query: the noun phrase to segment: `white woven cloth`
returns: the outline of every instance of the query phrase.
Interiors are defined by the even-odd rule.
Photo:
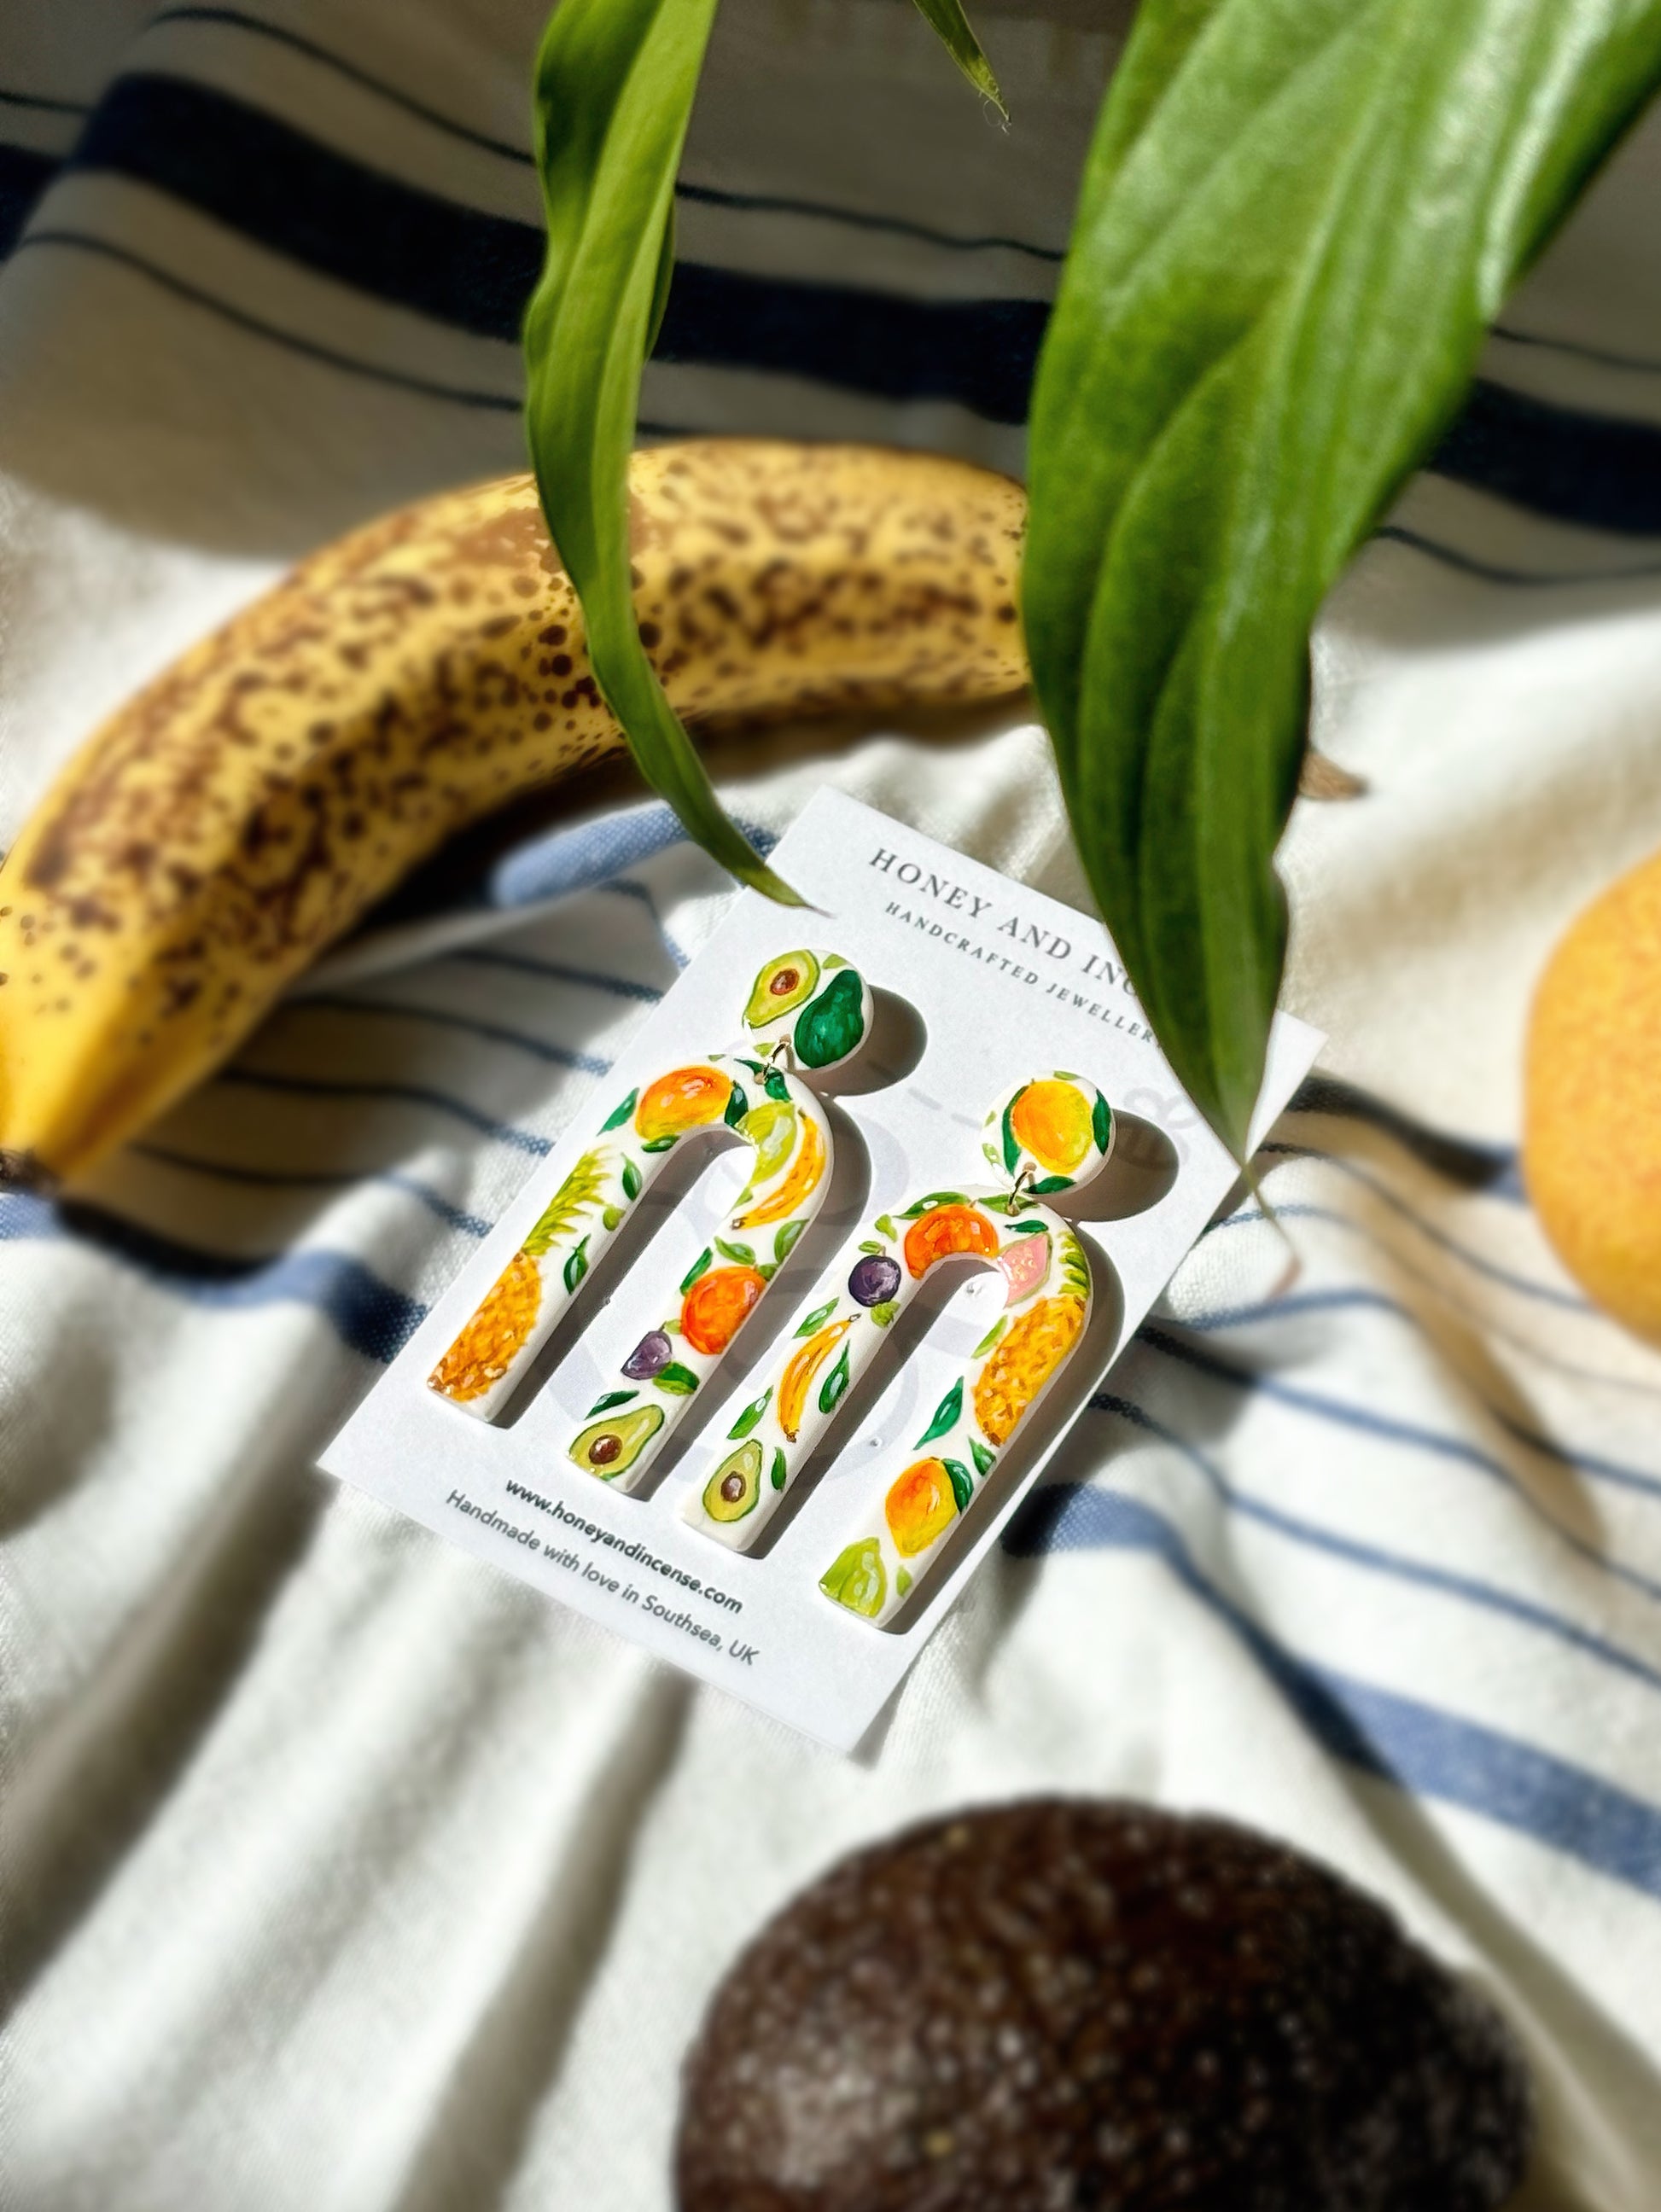
[[[1661,1363],[1591,1310],[1547,1250],[1517,1178],[1519,1049],[1531,979],[1576,907],[1661,838],[1661,296],[1652,128],[1629,146],[1506,316],[1472,413],[1339,593],[1319,640],[1319,732],[1367,795],[1299,811],[1285,855],[1299,918],[1288,1003],[1330,1031],[1328,1077],[1278,1130],[1268,1184],[1303,1258],[1298,1279],[1249,1207],[1213,1231],[862,1755],[837,1759],[683,1680],[311,1471],[313,1457],[722,908],[724,883],[647,803],[499,854],[268,1021],[231,1066],[66,1207],[0,1198],[0,1449],[9,1983],[0,2197],[28,2212],[654,2212],[666,2205],[678,2059],[717,1976],[760,1919],[842,1850],[940,1808],[1033,1790],[1121,1791],[1229,1814],[1296,1841],[1376,1891],[1506,2008],[1535,2064],[1544,2129],[1535,2208],[1653,2212],[1661,2166]],[[520,464],[514,319],[537,247],[525,90],[538,0],[258,0],[249,8],[11,0],[0,31],[0,200],[17,235],[0,276],[0,839],[95,718],[304,548],[407,495]],[[892,436],[1018,465],[1023,392],[1110,35],[980,11],[1016,120],[1001,136],[896,0],[728,0],[686,162],[678,286],[643,413],[660,426]],[[954,744],[782,738],[720,757],[729,804],[775,833],[827,779],[1047,891],[1081,897],[1039,733],[1022,726]]]

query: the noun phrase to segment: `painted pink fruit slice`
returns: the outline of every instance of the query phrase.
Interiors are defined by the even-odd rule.
[[[1006,1307],[1013,1306],[1031,1295],[1044,1280],[1049,1271],[1050,1258],[1050,1237],[1046,1232],[1031,1234],[1005,1249],[995,1262],[1009,1285],[1005,1301]]]

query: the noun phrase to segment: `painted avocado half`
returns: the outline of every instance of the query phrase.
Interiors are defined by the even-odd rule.
[[[763,967],[756,977],[744,1018],[748,1027],[761,1028],[794,1011],[811,997],[819,980],[819,963],[813,954],[804,950],[780,955]]]
[[[583,1469],[605,1480],[612,1479],[632,1465],[650,1437],[664,1425],[664,1411],[649,1403],[632,1411],[618,1413],[589,1425],[576,1437],[569,1449],[570,1459]]]
[[[711,1519],[727,1523],[743,1518],[754,1510],[759,1497],[764,1457],[762,1443],[753,1439],[744,1443],[716,1468],[703,1489],[703,1504]]]
[[[847,1057],[857,1047],[864,1033],[864,985],[858,971],[850,967],[839,969],[825,989],[803,1008],[795,1025],[793,1041],[796,1055],[803,1066],[811,1068],[827,1067]]]

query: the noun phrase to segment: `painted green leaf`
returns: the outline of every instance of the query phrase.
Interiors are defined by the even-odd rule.
[[[899,1214],[898,1218],[904,1220],[914,1219],[930,1211],[949,1205],[960,1205],[968,1203],[963,1193],[953,1191],[940,1191],[927,1194]]]
[[[563,1279],[567,1293],[575,1291],[585,1276],[587,1269],[587,1249],[590,1237],[584,1236],[566,1259],[563,1270]]]
[[[726,1126],[736,1127],[750,1109],[748,1098],[741,1085],[735,1082],[732,1085],[723,1118]]]
[[[891,1217],[887,1212],[877,1217],[873,1225],[879,1234],[885,1238],[891,1239],[897,1234]]]
[[[704,1247],[678,1285],[680,1292],[684,1297],[712,1264],[713,1254],[711,1248]]]
[[[971,1454],[980,1475],[983,1478],[995,1463],[996,1453],[977,1437],[971,1434],[970,1441]]]
[[[744,1409],[729,1431],[730,1440],[738,1440],[748,1435],[757,1426],[765,1412],[774,1393],[770,1385],[761,1395]]]
[[[699,1377],[682,1364],[671,1362],[651,1378],[654,1387],[670,1395],[691,1395],[699,1386]]]
[[[1050,1224],[1040,1218],[1030,1218],[1009,1224],[1007,1233],[1012,1238],[1033,1234],[1047,1233]]]
[[[958,1513],[962,1514],[972,1501],[974,1492],[974,1481],[967,1468],[956,1460],[946,1459],[941,1462],[946,1469]]]
[[[921,13],[938,34],[965,77],[1007,120],[1007,112],[991,67],[966,16],[960,0],[916,0]]]
[[[782,1072],[776,1068],[769,1068],[765,1075],[764,1087],[770,1098],[779,1101],[788,1100],[789,1097],[788,1086]]]
[[[886,1247],[880,1240],[861,1240],[857,1248],[861,1253],[878,1256],[884,1255]]]
[[[844,1341],[837,1358],[821,1386],[818,1394],[818,1404],[822,1412],[827,1414],[833,1411],[848,1389],[850,1377],[849,1346]]]
[[[584,1420],[589,1420],[619,1405],[628,1402],[638,1395],[634,1389],[625,1389],[604,1394],[588,1410]]]
[[[1105,1097],[1098,1091],[1092,1109],[1092,1134],[1097,1149],[1105,1156],[1110,1150],[1113,1137],[1114,1122],[1112,1111]]]
[[[640,1170],[631,1158],[624,1157],[620,1180],[626,1199],[632,1203],[639,1195],[643,1184]]]
[[[774,1240],[774,1257],[776,1265],[782,1266],[806,1227],[806,1219],[797,1217],[781,1224],[776,1233]]]
[[[835,1310],[838,1301],[835,1297],[809,1313],[794,1333],[797,1338],[805,1338],[812,1335],[826,1322]]]
[[[823,957],[820,963],[823,970],[826,972],[848,966],[849,963],[843,957],[835,953],[827,953]]]
[[[729,1241],[718,1237],[715,1241],[716,1249],[731,1262],[752,1268],[756,1264],[756,1255],[752,1248],[745,1243]]]
[[[1095,897],[1161,1045],[1195,1102],[1238,1157],[1257,1093],[1287,943],[1286,901],[1271,858],[1291,805],[1306,734],[1310,626],[1330,586],[1458,406],[1489,322],[1606,152],[1661,81],[1661,8],[1652,0],[1143,0],[1101,114],[1034,390],[1029,449],[1031,505],[1021,598],[1032,669],[1078,844]]]
[[[674,179],[716,0],[561,0],[543,35],[534,73],[534,138],[548,233],[544,271],[526,315],[526,427],[538,491],[552,538],[582,604],[592,665],[601,692],[623,726],[639,764],[698,843],[744,882],[786,903],[800,903],[723,814],[697,753],[661,689],[638,633],[630,572],[628,468],[643,358],[662,298]]]
[[[781,1492],[785,1488],[788,1477],[788,1465],[785,1454],[782,1447],[775,1447],[770,1465],[770,1476],[771,1486],[776,1492]]]
[[[971,1357],[977,1359],[989,1354],[1004,1334],[1008,1326],[1008,1316],[1005,1314],[998,1318],[974,1349]]]
[[[764,1281],[770,1281],[778,1272],[776,1263],[758,1263],[756,1271]]]
[[[643,1152],[652,1153],[665,1152],[672,1148],[678,1140],[678,1134],[666,1134],[657,1138],[643,1141],[642,1146]]]
[[[634,1113],[638,1101],[638,1090],[635,1089],[616,1109],[602,1125],[603,1131],[609,1131],[625,1124]]]
[[[913,1586],[913,1577],[909,1570],[903,1566],[897,1570],[895,1580],[895,1590],[897,1597],[903,1599],[907,1595]]]
[[[898,1311],[898,1302],[894,1300],[879,1301],[867,1310],[870,1320],[879,1328],[886,1328],[891,1324]]]
[[[964,1389],[963,1378],[959,1377],[952,1385],[940,1402],[929,1425],[917,1441],[919,1447],[945,1434],[955,1425],[961,1415]]]
[[[1013,1111],[1015,1100],[1005,1108],[1001,1121],[1001,1130],[1002,1158],[1006,1172],[1013,1176],[1019,1164],[1023,1147],[1013,1127]]]
[[[624,1218],[623,1208],[614,1205],[609,1205],[603,1209],[601,1218],[604,1228],[608,1231],[616,1230]]]

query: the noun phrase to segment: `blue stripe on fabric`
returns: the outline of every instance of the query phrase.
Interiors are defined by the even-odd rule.
[[[0,257],[9,253],[21,236],[34,207],[61,165],[58,158],[12,144],[0,144]]]
[[[289,331],[252,314],[192,283],[123,245],[73,228],[53,226],[33,230],[18,242],[17,252],[52,249],[82,252],[110,261],[143,276],[174,296],[249,334],[320,365],[422,398],[483,410],[520,413],[523,397],[459,386],[366,361]]]
[[[92,1248],[195,1304],[221,1310],[250,1310],[277,1303],[309,1304],[327,1318],[347,1346],[384,1364],[395,1358],[425,1315],[425,1307],[376,1276],[355,1255],[327,1249],[303,1249],[248,1261],[192,1247],[82,1200],[46,1201],[25,1194],[0,1194],[0,1241],[70,1240]]]
[[[1406,1304],[1375,1289],[1349,1285],[1328,1290],[1296,1293],[1198,1314],[1185,1311],[1181,1317],[1183,1328],[1206,1333],[1296,1317],[1304,1313],[1350,1309],[1376,1311],[1400,1320],[1445,1358],[1444,1342],[1427,1322]],[[1447,1292],[1444,1285],[1391,1255],[1394,1263],[1415,1281],[1426,1286],[1448,1310],[1471,1322],[1494,1339],[1518,1346],[1531,1363],[1550,1367],[1580,1382],[1647,1396],[1661,1396],[1661,1387],[1589,1367],[1562,1358],[1527,1340],[1496,1328],[1491,1319]],[[1497,1419],[1505,1419],[1481,1396],[1478,1401]]]
[[[1656,1690],[1661,1690],[1661,1670],[1645,1658],[1551,1609],[1481,1578],[1439,1567],[1342,1534],[1280,1510],[1238,1489],[1201,1449],[1133,1401],[1103,1391],[1091,1400],[1092,1408],[1119,1418],[1172,1449],[1201,1474],[1225,1509],[1269,1528],[1299,1547],[1323,1553],[1380,1577],[1432,1589],[1481,1609],[1503,1615],[1548,1635]]]
[[[498,1142],[538,1158],[553,1148],[550,1139],[501,1121],[453,1095],[417,1085],[297,1076],[234,1066],[219,1071],[215,1082],[295,1095],[415,1105],[453,1117]]]
[[[1459,1806],[1510,1828],[1652,1897],[1661,1898],[1661,1810],[1600,1778],[1496,1729],[1310,1661],[1275,1638],[1199,1570],[1178,1530],[1148,1507],[1109,1491],[1083,1486],[1072,1491],[1036,1491],[1005,1538],[1017,1555],[1077,1543],[1149,1554],[1238,1639],[1318,1744],[1331,1756],[1413,1794]]]
[[[659,987],[595,971],[575,969],[564,964],[519,953],[481,948],[465,948],[441,957],[454,961],[520,973],[648,1004],[660,1002],[664,994]]]
[[[260,1188],[344,1189],[374,1184],[395,1188],[415,1197],[446,1224],[474,1237],[488,1235],[493,1224],[457,1206],[421,1180],[396,1169],[332,1172],[260,1168],[207,1159],[150,1143],[136,1143],[127,1148],[135,1155],[205,1178]]]
[[[1136,1334],[1135,1341],[1234,1389],[1262,1396],[1299,1413],[1466,1466],[1495,1480],[1563,1544],[1607,1575],[1661,1602],[1661,1583],[1617,1561],[1567,1527],[1535,1498],[1510,1467],[1468,1441],[1297,1387],[1215,1357],[1146,1323]]]
[[[1415,1158],[1448,1180],[1494,1194],[1522,1198],[1516,1146],[1450,1133],[1425,1122],[1354,1085],[1317,1073],[1303,1079],[1286,1111],[1358,1121],[1391,1137]]]
[[[353,1015],[399,1018],[448,1029],[520,1050],[546,1063],[599,1076],[608,1072],[611,1061],[545,1040],[516,1029],[442,1009],[327,994],[299,995],[290,1002],[288,1012],[315,1008]]]
[[[618,873],[688,840],[685,830],[669,806],[657,802],[621,811],[614,816],[557,830],[518,848],[497,864],[488,880],[487,895],[490,904],[511,908],[600,887]],[[776,833],[765,826],[734,816],[736,825],[764,858],[777,842]]]
[[[72,159],[77,167],[125,175],[171,193],[304,265],[465,331],[513,343],[543,258],[539,228],[431,193],[344,156],[265,111],[186,79],[139,72],[119,80],[93,115]],[[660,359],[788,374],[894,401],[946,399],[995,422],[1021,423],[1048,308],[1022,300],[926,301],[848,286],[769,278],[691,262],[678,264],[657,348]],[[1464,415],[1427,465],[1436,471],[1556,519],[1625,534],[1661,530],[1661,432],[1651,425],[1557,406],[1478,379]]]
[[[645,884],[631,879],[618,878],[601,886],[606,890],[636,900],[644,906],[666,950],[678,970],[684,970],[690,964],[691,957],[670,934],[662,920],[651,890]]]
[[[534,167],[534,158],[530,150],[465,125],[306,35],[231,7],[179,5],[164,8],[149,19],[147,30],[167,22],[192,21],[238,28],[301,53],[448,136],[526,167]]]
[[[1592,1316],[1597,1311],[1584,1297],[1502,1267],[1451,1236],[1361,1165],[1341,1154],[1270,1141],[1259,1149],[1269,1155],[1317,1159],[1362,1185],[1391,1212],[1411,1224],[1421,1236],[1477,1273],[1530,1297],[1578,1315]],[[1301,1200],[1272,1204],[1276,1216],[1331,1218],[1355,1225],[1336,1211]],[[1260,1208],[1246,1206],[1213,1226],[1220,1228],[1262,1218]]]

